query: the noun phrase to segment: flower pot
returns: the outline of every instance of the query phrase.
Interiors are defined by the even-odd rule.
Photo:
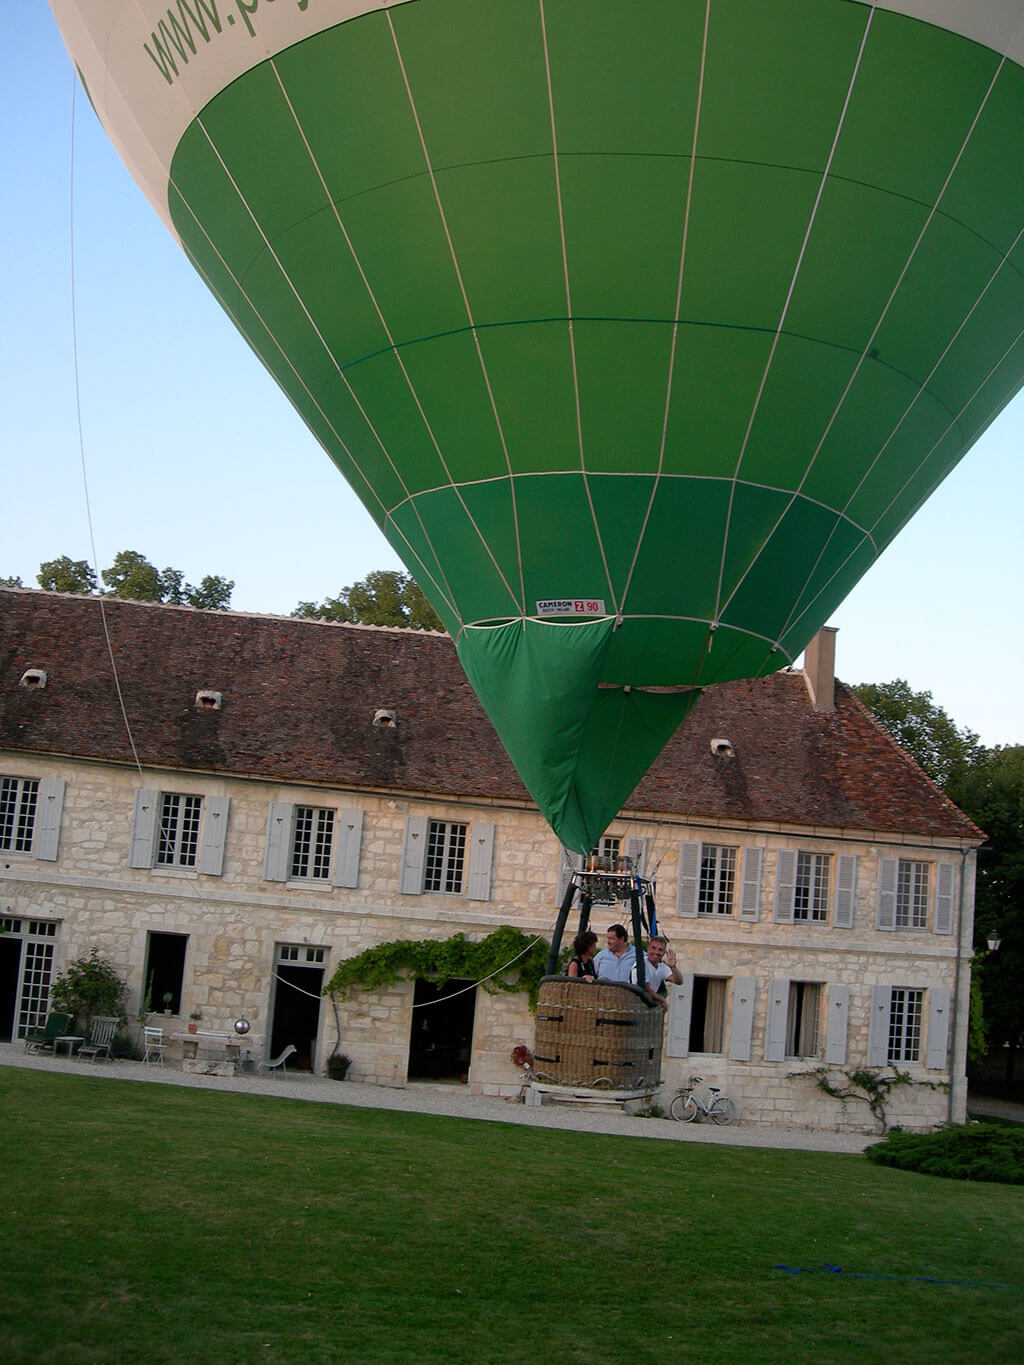
[[[195,1023],[189,1023],[187,1026],[188,1034],[196,1034],[198,1030],[198,1025]]]

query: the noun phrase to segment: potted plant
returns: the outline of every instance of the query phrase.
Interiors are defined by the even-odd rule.
[[[171,1004],[173,999],[173,995],[170,991],[163,993],[164,1015],[169,1017],[172,1013],[171,1008]]]
[[[351,1066],[351,1059],[343,1053],[335,1052],[327,1058],[327,1074],[332,1079],[340,1081],[344,1080]]]
[[[202,1015],[200,1011],[193,1011],[189,1017],[190,1021],[187,1026],[189,1034],[195,1034],[198,1028],[198,1024],[202,1019]]]

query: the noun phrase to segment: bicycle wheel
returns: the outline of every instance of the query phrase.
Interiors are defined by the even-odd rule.
[[[697,1117],[699,1110],[697,1103],[691,1094],[681,1093],[675,1096],[670,1105],[669,1111],[672,1118],[681,1122],[692,1122]]]
[[[718,1096],[711,1103],[708,1110],[710,1119],[717,1125],[728,1125],[733,1123],[737,1116],[736,1107],[732,1100],[724,1096]]]

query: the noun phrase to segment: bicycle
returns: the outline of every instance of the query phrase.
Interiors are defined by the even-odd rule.
[[[707,1100],[695,1092],[694,1086],[704,1083],[703,1078],[698,1076],[691,1076],[687,1085],[680,1088],[671,1102],[669,1111],[672,1118],[681,1122],[693,1122],[701,1113],[716,1124],[725,1126],[733,1123],[737,1117],[737,1110],[733,1101],[721,1093],[720,1087],[708,1085],[710,1096]]]

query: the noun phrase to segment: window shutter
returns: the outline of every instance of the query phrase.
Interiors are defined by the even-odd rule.
[[[364,813],[361,809],[340,810],[339,815],[334,857],[335,856],[333,883],[337,887],[354,888],[358,886],[362,833]]]
[[[730,1037],[729,1060],[749,1061],[751,1056],[752,1034],[754,1010],[756,995],[756,979],[751,977],[736,977],[733,982],[733,1004]]]
[[[834,916],[834,926],[840,928],[854,928],[857,867],[858,860],[856,855],[848,854],[839,854],[838,861]]]
[[[560,850],[557,882],[556,903],[559,908],[565,896],[573,872],[583,869],[583,856],[572,852],[563,846]]]
[[[846,1063],[850,994],[849,986],[833,984],[828,987],[825,1060],[827,1065],[842,1065]]]
[[[756,922],[759,918],[763,859],[763,849],[759,846],[750,846],[743,849],[742,875],[739,916],[740,920]]]
[[[669,1013],[667,1034],[665,1042],[666,1055],[672,1057],[687,1057],[689,1053],[689,1040],[692,1009],[694,973],[682,973],[682,984],[676,986],[669,984],[667,988],[669,999]]]
[[[880,930],[895,930],[896,894],[898,867],[898,860],[890,858],[880,859],[879,870],[877,914],[876,927]]]
[[[645,837],[628,837],[625,843],[625,853],[631,859],[634,872],[643,877],[647,877],[647,859],[649,840]]]
[[[421,816],[410,816],[406,819],[401,863],[399,892],[406,894],[422,894],[423,888],[426,848],[428,833],[428,818]]]
[[[269,810],[263,873],[264,880],[284,882],[288,880],[292,825],[292,805],[288,803],[272,802]]]
[[[473,821],[470,833],[471,843],[467,890],[468,899],[478,901],[486,901],[490,899],[495,825],[491,823]]]
[[[928,993],[929,1000],[926,1067],[932,1069],[946,1070],[947,1065],[947,1056],[951,1007],[951,991],[946,988],[931,988]]]
[[[776,922],[792,922],[795,893],[797,854],[792,850],[780,849],[777,854],[775,903],[774,918]]]
[[[776,1062],[784,1060],[790,988],[789,979],[775,979],[771,981],[766,1023],[765,1050],[765,1061]]]
[[[154,860],[154,846],[160,799],[160,793],[154,789],[137,789],[135,795],[134,809],[130,839],[129,866],[136,868],[151,868]]]
[[[869,1066],[885,1066],[888,1061],[888,1053],[891,999],[891,987],[876,984],[872,992],[869,1032],[868,1061]]]
[[[677,916],[682,917],[697,917],[701,845],[695,842],[684,842],[680,844],[679,857],[679,870],[677,890]]]
[[[952,862],[944,861],[937,864],[936,873],[937,880],[934,922],[934,933],[939,934],[949,934],[953,933],[954,907],[955,868]]]
[[[32,852],[34,857],[41,860],[52,861],[57,860],[62,809],[66,783],[64,779],[42,779],[39,785],[32,841]]]
[[[229,807],[229,798],[221,796],[212,796],[203,798],[203,810],[202,833],[197,868],[201,874],[222,875]]]

